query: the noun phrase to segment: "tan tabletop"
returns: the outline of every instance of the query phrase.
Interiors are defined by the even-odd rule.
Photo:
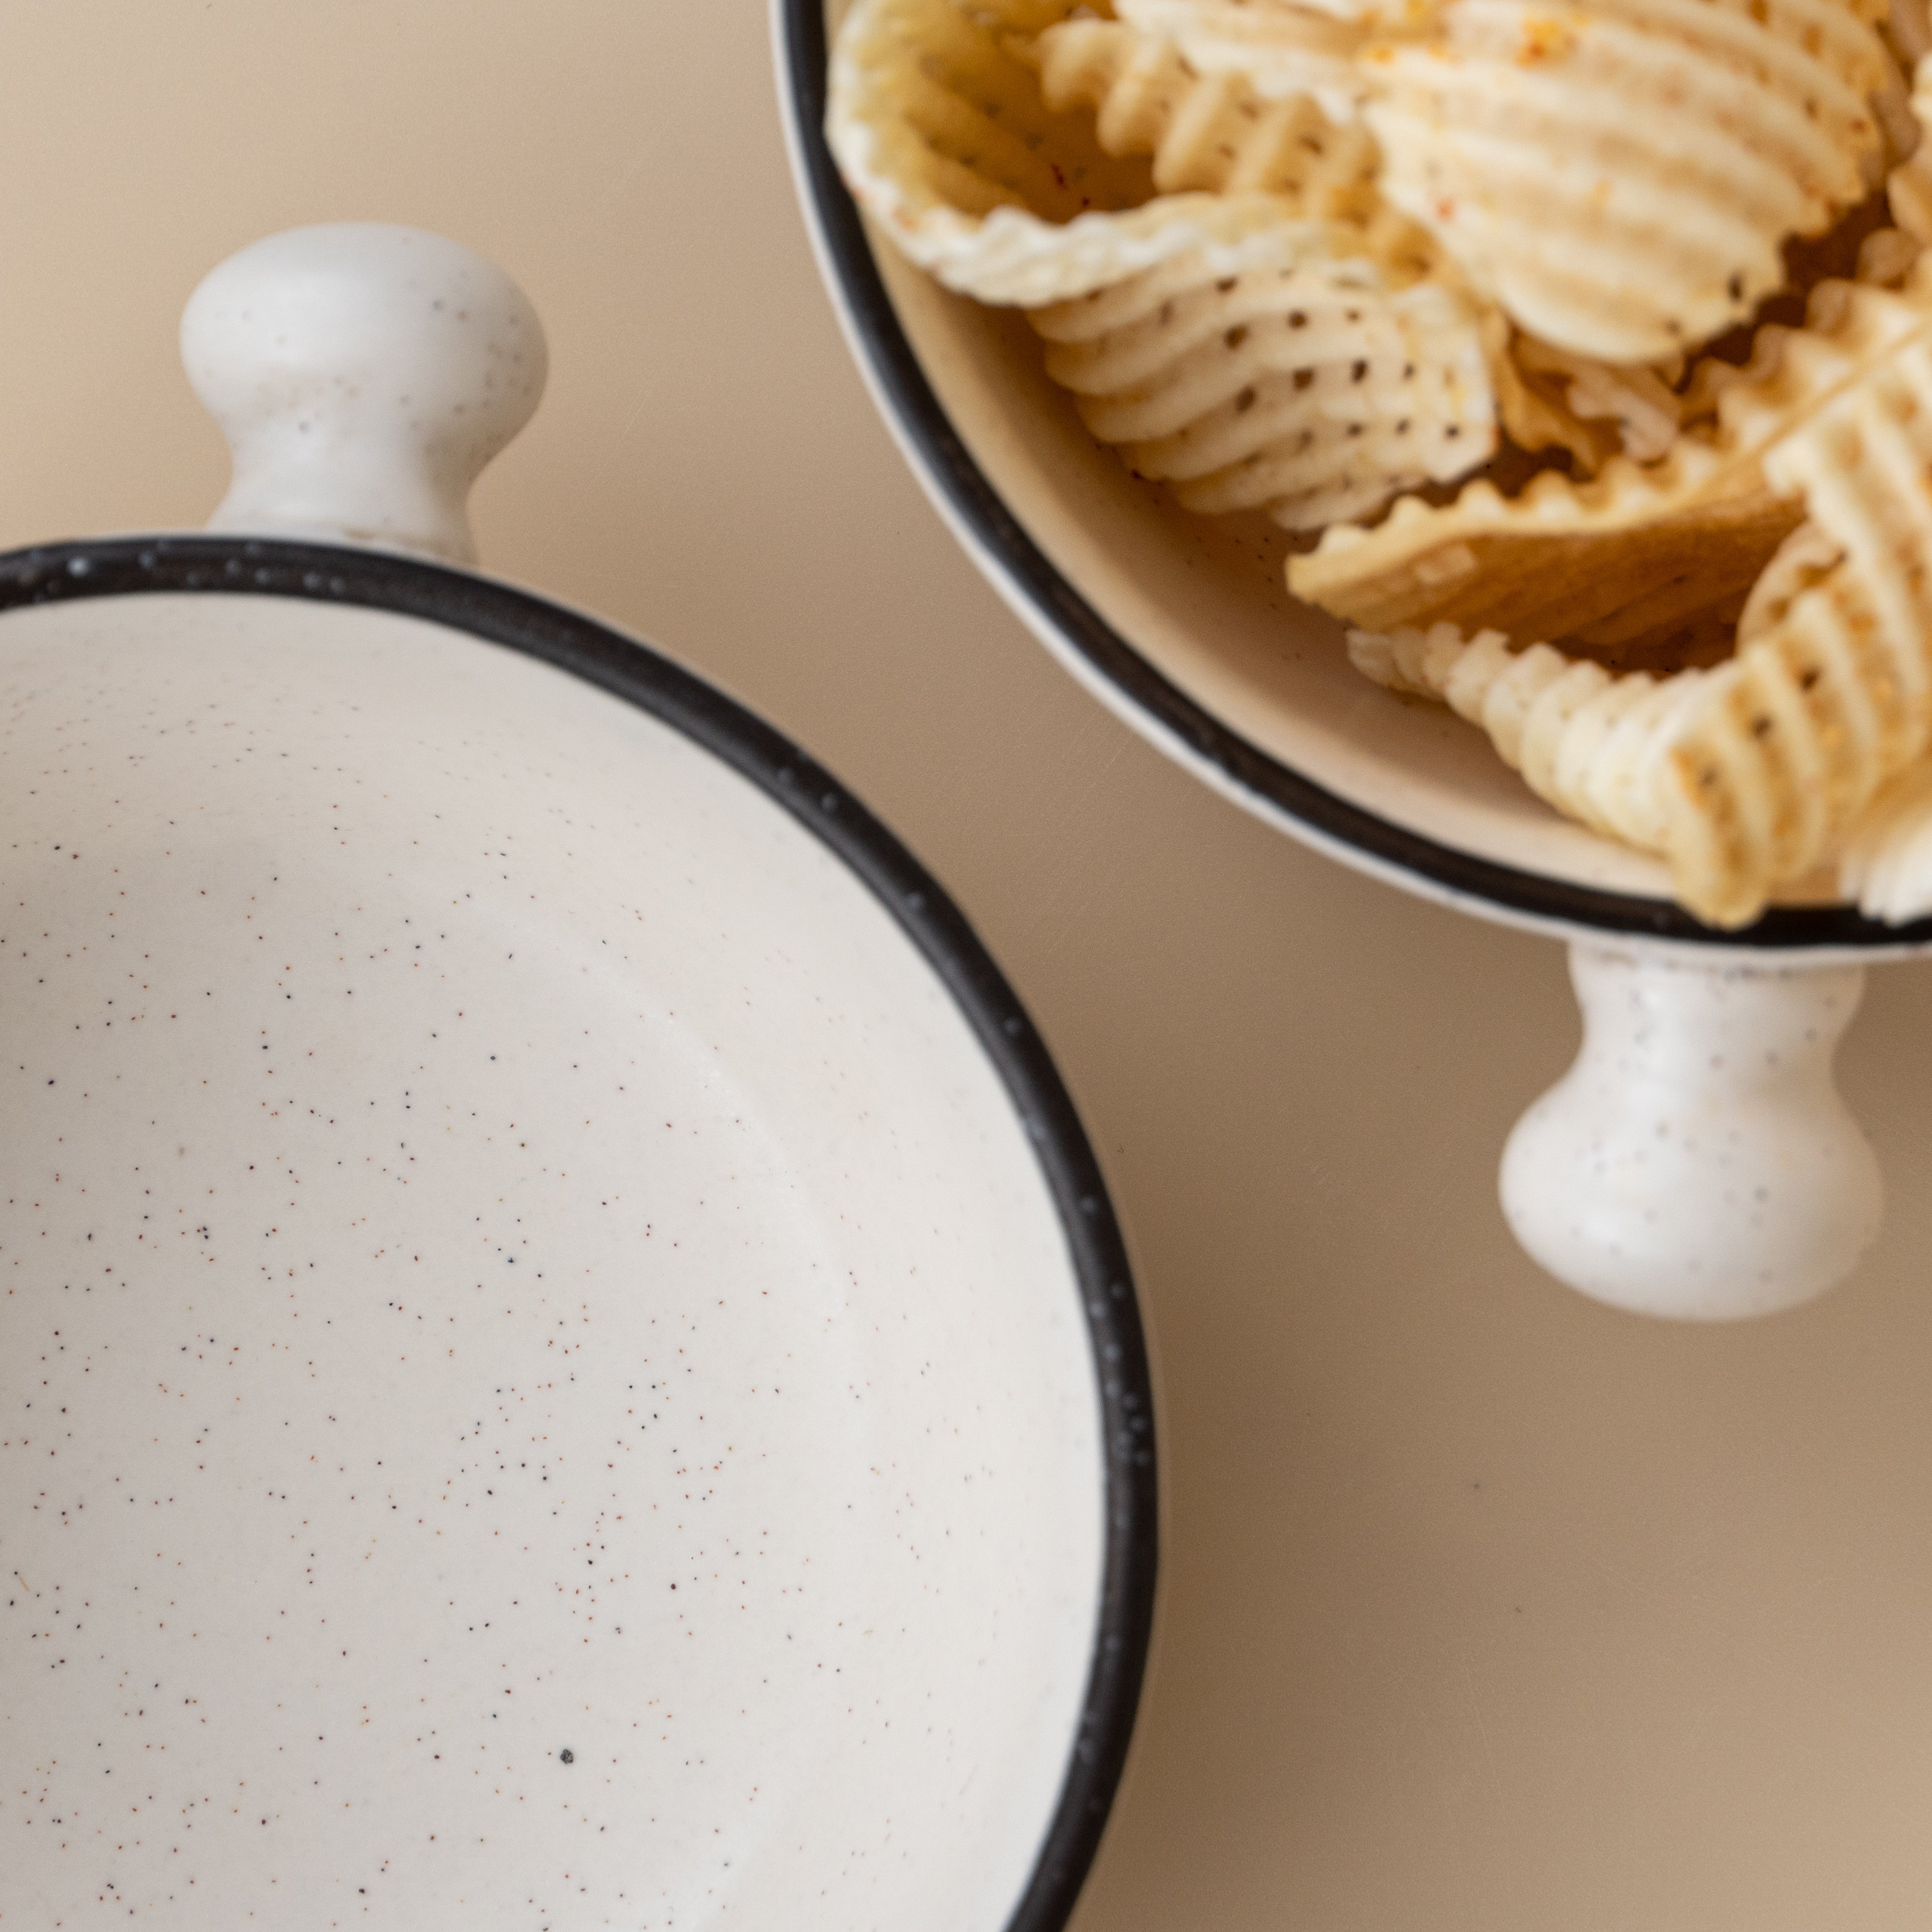
[[[762,9],[755,0],[256,0],[16,1],[0,67],[0,543],[199,523],[220,494],[225,458],[178,371],[175,320],[202,271],[262,232],[316,219],[383,218],[444,230],[496,257],[524,283],[548,327],[554,374],[538,422],[481,486],[477,521],[488,565],[652,636],[808,742],[896,828],[956,893],[1041,1022],[1099,1147],[1129,1232],[1158,1353],[1168,1496],[1162,1625],[1130,1780],[1076,1922],[1082,1932],[1916,1932],[1932,1924],[1932,1203],[1924,1180],[1932,1110],[1931,966],[1876,971],[1840,1069],[1888,1173],[1889,1227],[1859,1276],[1816,1307],[1749,1328],[1686,1331],[1605,1312],[1551,1285],[1512,1248],[1494,1201],[1494,1166],[1509,1124],[1570,1055],[1578,1031],[1559,947],[1425,906],[1307,854],[1181,776],[1075,688],[981,582],[926,503],[865,398],[814,273],[782,156]]]

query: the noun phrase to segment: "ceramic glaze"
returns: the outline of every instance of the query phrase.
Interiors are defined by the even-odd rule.
[[[850,869],[758,788],[642,711],[532,659],[415,619],[266,597],[150,595],[13,611],[0,618],[0,808],[9,857],[0,944],[0,1925],[43,1932],[126,1919],[154,1927],[546,1932],[727,1926],[981,1931],[1003,1925],[1029,1877],[1073,1748],[1099,1613],[1103,1463],[1094,1368],[1057,1212],[1007,1092],[931,966]]]
[[[183,362],[197,394],[223,430],[232,460],[232,484],[208,525],[214,530],[327,536],[470,562],[476,555],[465,506],[474,479],[529,419],[541,398],[548,365],[542,327],[528,298],[504,272],[458,244],[420,230],[384,224],[330,224],[272,235],[225,260],[195,290],[180,329]]]
[[[1832,1056],[1862,992],[1864,970],[1853,966],[1792,971],[1579,946],[1570,956],[1586,1031],[1574,1067],[1518,1124],[1502,1159],[1501,1195],[1513,1230],[1529,1252],[1556,1276],[1597,1298],[1642,1312],[1697,1319],[1726,1319],[1768,1312],[1808,1300],[1847,1275],[1879,1232],[1883,1193],[1875,1156],[1832,1084]]]

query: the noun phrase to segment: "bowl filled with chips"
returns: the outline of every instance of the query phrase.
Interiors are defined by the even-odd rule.
[[[952,526],[1034,632],[1108,704],[1210,782],[1287,830],[1412,889],[1570,938],[1598,1058],[1630,1053],[1637,1010],[1652,1081],[1690,1080],[1714,1027],[1778,1042],[1843,1028],[1864,961],[1932,945],[1932,155],[1920,146],[1932,97],[1923,0],[778,0],[781,52],[802,190],[831,287],[885,414]],[[1552,1176],[1602,1160],[1608,1082],[1585,1100],[1589,1045],[1570,1081],[1526,1119],[1504,1165],[1511,1221],[1538,1258],[1580,1286],[1632,1305],[1709,1315],[1784,1305],[1844,1274],[1876,1223],[1876,1172],[1818,1065],[1803,1095],[1682,1094],[1686,1109],[1748,1114],[1799,1182],[1741,1186],[1732,1217],[1659,1208],[1658,1164],[1633,1153],[1593,1205]],[[1650,1234],[1614,1223],[1634,1186]]]

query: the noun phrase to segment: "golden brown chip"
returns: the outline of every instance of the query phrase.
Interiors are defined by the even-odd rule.
[[[1886,227],[1866,237],[1859,250],[1854,278],[1861,284],[1895,290],[1903,286],[1916,266],[1924,244],[1918,238],[1898,227]]]
[[[1905,774],[1932,742],[1932,270],[1920,268],[1900,294],[1837,284],[1815,302],[1812,327],[1787,338],[1771,375],[1719,398],[1726,434],[1759,450],[1767,487],[1803,502],[1811,528],[1783,553],[1754,604],[1752,623],[1736,656],[1696,680],[1670,680],[1668,688],[1688,688],[1635,761],[1636,810],[1609,823],[1640,844],[1648,814],[1681,901],[1707,922],[1731,928],[1755,919],[1773,891],[1816,868],[1886,785]],[[1493,668],[1484,722],[1545,796],[1585,816],[1561,760],[1576,728],[1614,688],[1534,648]],[[1556,753],[1539,768],[1528,724],[1510,740],[1508,702],[1544,706]]]
[[[1898,67],[1906,76],[1912,76],[1918,64],[1932,49],[1932,11],[1929,11],[1926,0],[1892,0],[1880,22],[1880,29]]]
[[[1290,528],[1331,527],[1288,571],[1292,590],[1357,622],[1353,658],[1382,682],[1438,697],[1480,726],[1539,795],[1594,829],[1666,857],[1681,901],[1712,924],[1735,926],[1843,846],[1846,880],[1894,918],[1932,907],[1932,781],[1912,776],[1932,742],[1932,170],[1920,134],[1932,116],[1932,53],[1923,47],[1909,108],[1894,52],[1930,37],[1916,0],[1875,34],[1868,0],[1119,0],[1120,20],[1069,0],[858,0],[839,37],[827,129],[854,191],[911,256],[956,289],[1027,307],[1090,428],[1190,508],[1265,508]],[[1493,472],[1444,502],[1404,497],[1374,529],[1354,526],[1400,494],[1460,478],[1495,448],[1498,406],[1514,438]],[[1754,334],[1735,328],[1686,371],[1685,355],[1777,292]]]
[[[1222,276],[1206,262],[1173,262],[1088,298],[1034,314],[1034,325],[1048,340],[1048,373],[1072,392],[1092,434],[1117,447],[1136,474],[1169,482],[1183,506],[1204,512],[1263,508],[1288,528],[1310,528],[1373,510],[1402,489],[1460,475],[1485,459],[1494,444],[1494,412],[1476,323],[1448,290],[1428,283],[1394,290],[1374,260],[1354,252],[1360,238],[1346,225],[1307,224],[1280,230],[1277,260]]]
[[[1626,669],[1712,661],[1710,640],[1737,620],[1746,596],[1780,544],[1808,514],[1795,455],[1773,466],[1760,460],[1767,448],[1792,437],[1820,410],[1932,329],[1932,268],[1922,262],[1900,292],[1838,281],[1816,290],[1805,329],[1761,328],[1748,365],[1700,362],[1683,395],[1684,416],[1697,422],[1655,465],[1614,458],[1597,478],[1580,483],[1553,471],[1538,476],[1518,496],[1508,498],[1479,478],[1445,506],[1403,500],[1375,530],[1336,528],[1288,567],[1292,590],[1366,628],[1381,632],[1447,620],[1466,632],[1494,627],[1519,644],[1552,641]]]
[[[1374,632],[1448,622],[1466,632],[1495,628],[1518,644],[1557,641],[1620,669],[1708,660],[1713,623],[1727,647],[1727,628],[1764,566],[1804,514],[1802,502],[1768,486],[1749,449],[1710,439],[1681,437],[1661,463],[1644,468],[1618,456],[1595,478],[1580,483],[1558,472],[1545,472],[1514,498],[1478,478],[1444,506],[1404,498],[1376,529],[1332,528],[1314,550],[1288,560],[1288,584],[1294,594]]]
[[[1922,136],[1918,146],[1893,170],[1887,180],[1887,196],[1892,216],[1900,227],[1922,243],[1932,242],[1932,150],[1923,139],[1924,129],[1932,122],[1932,56],[1922,54],[1915,68],[1910,106]]]
[[[1686,903],[1715,924],[1740,925],[1754,916],[1772,890],[1815,867],[1886,788],[1923,756],[1932,737],[1932,272],[1921,265],[1901,294],[1846,288],[1819,316],[1819,327],[1790,340],[1778,376],[1780,428],[1763,462],[1774,485],[1802,490],[1813,524],[1843,556],[1741,647],[1671,751],[1667,793],[1675,884]],[[1752,423],[1770,406],[1762,393],[1739,397],[1732,416]]]
[[[1568,452],[1574,475],[1594,476],[1614,454],[1650,463],[1665,456],[1678,434],[1683,405],[1672,385],[1682,364],[1622,368],[1555,348],[1514,328],[1499,310],[1490,312],[1485,334],[1502,428],[1518,447],[1529,453],[1555,448]]]

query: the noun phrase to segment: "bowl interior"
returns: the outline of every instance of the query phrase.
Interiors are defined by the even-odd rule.
[[[934,966],[854,870],[759,787],[656,717],[553,666],[417,617],[284,598],[158,593],[15,609],[0,617],[0,795],[9,829],[0,1223],[0,1720],[10,1775],[0,1808],[0,1919],[73,1924],[110,1876],[122,1904],[194,1924],[476,1926],[894,1924],[999,1932],[1029,1885],[1072,1762],[1100,1623],[1108,1466],[1081,1284],[1028,1124]]]

